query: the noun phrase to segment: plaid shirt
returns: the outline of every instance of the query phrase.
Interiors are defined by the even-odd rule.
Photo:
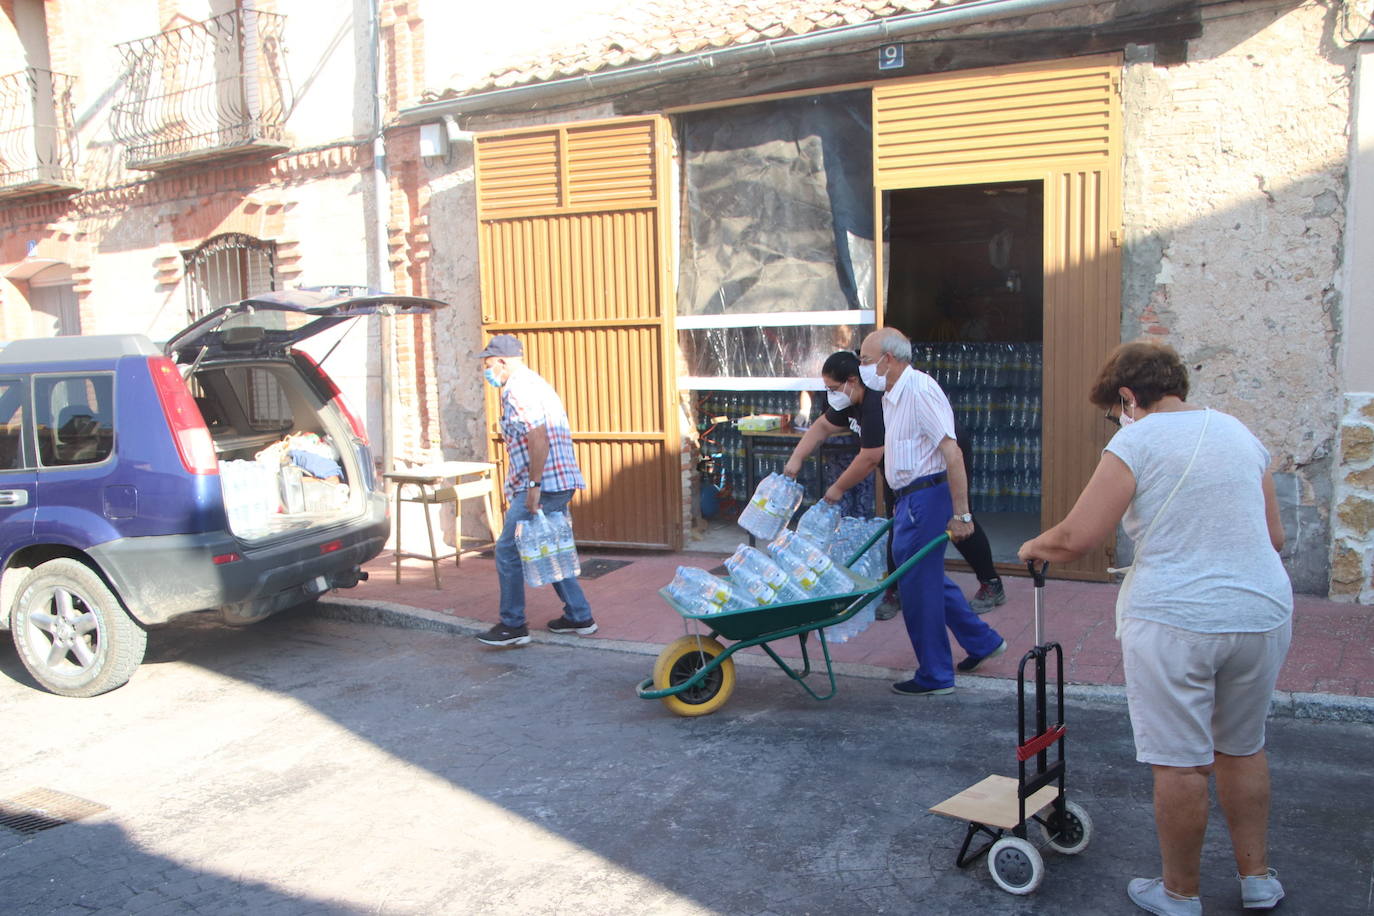
[[[575,458],[569,423],[562,400],[552,386],[533,370],[526,367],[514,371],[500,390],[501,419],[500,426],[509,457],[508,473],[503,487],[508,501],[527,490],[530,481],[528,435],[530,429],[542,426],[546,429],[549,446],[548,458],[540,478],[543,492],[558,492],[586,488]]]

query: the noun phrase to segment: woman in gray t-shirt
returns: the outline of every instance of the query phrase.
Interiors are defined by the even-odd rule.
[[[1150,341],[1122,344],[1108,357],[1089,399],[1123,428],[1108,443],[1099,466],[1065,520],[1020,547],[1022,561],[1068,562],[1099,546],[1120,523],[1135,546],[1134,564],[1123,583],[1117,611],[1130,714],[1139,761],[1152,764],[1157,828],[1163,864],[1162,878],[1131,880],[1127,893],[1139,907],[1155,914],[1200,914],[1200,858],[1209,805],[1208,781],[1213,772],[1230,832],[1245,908],[1272,908],[1285,894],[1267,858],[1269,775],[1264,748],[1264,727],[1270,699],[1291,638],[1292,591],[1278,552],[1285,542],[1266,450],[1241,422],[1224,413],[1189,406],[1187,370],[1171,347]]]

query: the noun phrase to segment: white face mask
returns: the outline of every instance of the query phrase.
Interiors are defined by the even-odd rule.
[[[1122,409],[1119,417],[1120,425],[1123,429],[1135,422],[1135,418],[1127,413],[1127,406],[1124,397],[1122,399]],[[1134,409],[1133,403],[1130,409]]]
[[[867,387],[876,391],[885,391],[887,382],[885,376],[880,375],[877,368],[877,360],[873,364],[861,364],[859,368],[861,380]]]
[[[843,411],[851,406],[853,402],[843,389],[827,390],[827,401],[830,408],[838,412]]]

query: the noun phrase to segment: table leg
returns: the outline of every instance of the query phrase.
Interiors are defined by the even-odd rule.
[[[422,485],[422,496],[425,500],[420,503],[424,512],[426,525],[429,550],[429,556],[432,566],[436,590],[441,589],[439,566],[440,562],[438,558],[434,536],[430,507],[432,504],[429,499],[431,492],[429,488]]]
[[[394,493],[393,525],[394,523],[393,540],[395,575],[395,581],[398,585],[401,580],[401,535],[402,527],[400,515],[401,495],[401,482],[396,482]]]

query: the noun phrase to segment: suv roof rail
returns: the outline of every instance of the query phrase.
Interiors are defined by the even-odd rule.
[[[162,351],[146,336],[139,334],[71,336],[23,339],[10,342],[0,352],[0,365],[109,358],[143,355],[160,356]]]

